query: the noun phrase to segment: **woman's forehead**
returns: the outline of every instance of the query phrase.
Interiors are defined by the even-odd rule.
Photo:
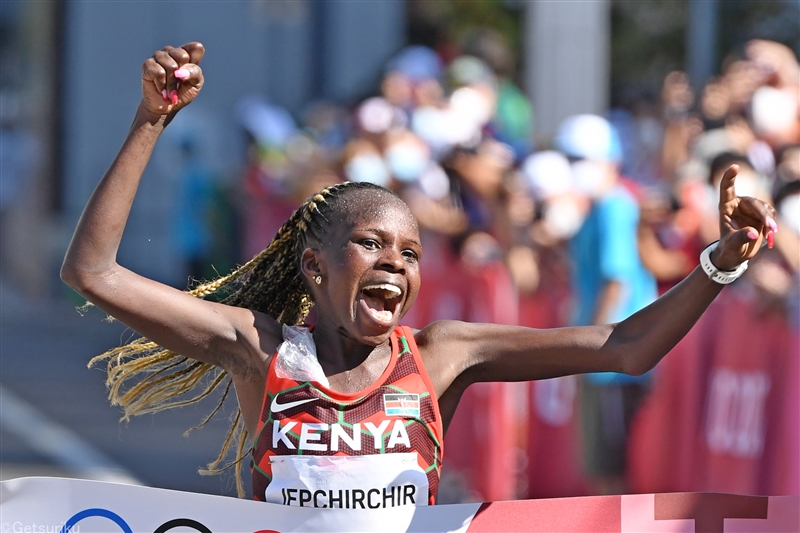
[[[405,203],[398,199],[366,205],[362,209],[350,213],[346,218],[346,222],[352,227],[369,226],[374,226],[378,227],[389,226],[418,234],[418,230],[417,221]]]
[[[407,205],[399,198],[389,194],[357,195],[361,198],[352,197],[348,198],[346,207],[341,214],[340,227],[348,232],[361,228],[381,229],[408,235],[415,240],[419,240],[419,232],[417,222]]]

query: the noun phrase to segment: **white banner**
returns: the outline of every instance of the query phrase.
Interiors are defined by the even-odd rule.
[[[800,532],[800,496],[753,496],[711,493],[678,493],[568,498],[429,506],[410,505],[377,509],[320,509],[257,502],[232,498],[94,481],[53,478],[22,478],[0,482],[0,533],[148,533],[185,532],[218,533],[360,532],[367,531],[419,533],[432,532],[494,533],[499,532],[558,533],[692,533],[697,530],[735,533]]]
[[[266,490],[266,501],[279,504],[318,508],[363,509],[376,509],[412,505],[423,506],[428,504],[428,480],[425,473],[418,464],[417,453],[393,453],[356,456],[304,456],[280,455],[270,457],[273,477]]]
[[[53,478],[22,478],[0,482],[0,533],[65,533],[158,532],[177,531],[275,533],[304,532],[359,532],[363,531],[418,532],[427,531],[464,532],[481,504],[449,505],[447,513],[438,512],[436,507],[404,506],[362,510],[301,508],[234,498],[85,480]]]

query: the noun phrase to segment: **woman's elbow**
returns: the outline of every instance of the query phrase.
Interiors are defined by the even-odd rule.
[[[106,278],[107,269],[97,272],[83,268],[72,261],[67,257],[62,264],[60,271],[60,277],[63,282],[74,290],[88,298],[88,295],[93,292],[93,288],[96,288],[102,279]]]
[[[75,290],[79,290],[79,288],[82,284],[80,271],[66,259],[62,264],[60,271],[60,279],[67,285]]]
[[[640,376],[646,373],[652,369],[654,365],[651,364],[652,358],[638,350],[625,350],[621,358],[621,363],[622,373],[632,376]]]
[[[641,376],[651,369],[647,367],[638,362],[635,361],[625,366],[623,373],[632,376]]]

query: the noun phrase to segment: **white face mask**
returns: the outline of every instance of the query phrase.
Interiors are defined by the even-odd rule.
[[[762,186],[760,177],[755,173],[749,170],[743,170],[736,176],[735,183],[735,191],[738,196],[749,196],[764,199],[762,193],[764,189]]]
[[[779,216],[785,224],[787,224],[796,234],[800,235],[800,193],[790,195],[784,198],[777,207],[777,211]]]
[[[544,217],[544,221],[548,230],[554,237],[564,240],[570,239],[580,228],[585,218],[585,214],[574,199],[569,196],[559,196],[547,202]]]
[[[467,87],[455,90],[450,99],[451,108],[456,112],[466,117],[475,124],[480,127],[488,123],[491,119],[494,112],[492,104],[486,97],[477,90]]]
[[[448,177],[444,170],[438,165],[434,163],[430,165],[423,171],[419,177],[419,184],[423,192],[430,198],[434,200],[443,200],[450,192],[450,182]]]
[[[755,131],[760,136],[784,132],[791,129],[798,110],[798,99],[795,92],[777,89],[767,86],[763,86],[756,90],[752,97],[751,108],[753,126]]]
[[[386,186],[389,184],[391,177],[382,158],[378,155],[373,153],[368,153],[355,156],[345,164],[344,171],[346,176],[349,181],[358,182],[369,182],[377,185]]]
[[[606,168],[602,164],[588,160],[582,160],[576,162],[571,165],[573,178],[576,188],[581,192],[593,200],[599,198],[609,190],[609,180]]]
[[[393,175],[399,180],[405,182],[410,182],[416,180],[429,164],[429,156],[421,149],[411,143],[405,142],[400,142],[388,148],[385,153],[386,161]]]

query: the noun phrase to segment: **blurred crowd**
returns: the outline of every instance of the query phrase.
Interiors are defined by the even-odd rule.
[[[792,50],[777,42],[754,40],[727,55],[717,76],[694,88],[685,72],[669,72],[658,95],[625,94],[605,115],[579,115],[567,118],[551,138],[534,137],[534,108],[514,80],[516,59],[501,35],[488,31],[475,31],[459,46],[435,50],[422,46],[408,46],[386,63],[378,92],[350,107],[329,103],[314,103],[297,118],[259,94],[245,97],[236,107],[236,118],[248,138],[247,159],[241,184],[240,223],[241,262],[262,251],[291,212],[314,191],[340,181],[370,181],[390,188],[405,200],[419,221],[423,242],[422,291],[406,322],[418,327],[437,319],[485,320],[541,327],[617,322],[653,300],[693,270],[704,247],[718,238],[718,184],[726,167],[739,164],[736,193],[765,199],[776,207],[779,231],[774,234],[774,246],[753,260],[744,278],[732,288],[764,316],[778,317],[796,332],[800,326],[800,67]],[[588,492],[607,493],[627,491],[625,447],[629,424],[650,387],[651,375],[636,379],[613,374],[588,376],[581,384],[585,466],[593,481]],[[459,433],[457,419],[450,433]]]
[[[320,187],[343,180],[375,182],[395,190],[411,206],[425,236],[426,254],[471,264],[503,260],[518,292],[525,295],[560,282],[571,269],[569,244],[585,225],[594,203],[621,188],[635,203],[636,247],[647,271],[656,279],[662,292],[694,268],[700,249],[715,239],[717,187],[722,171],[734,162],[741,167],[736,193],[762,198],[776,205],[780,220],[774,251],[764,254],[748,273],[749,283],[768,306],[778,308],[792,302],[798,279],[797,234],[800,230],[800,127],[798,123],[798,62],[791,49],[772,41],[753,41],[725,58],[720,75],[695,89],[683,72],[671,72],[664,80],[660,99],[633,95],[602,117],[586,115],[567,118],[552,139],[533,138],[534,113],[528,98],[513,82],[515,59],[501,36],[488,31],[475,33],[458,49],[435,50],[413,45],[396,54],[386,65],[378,93],[349,108],[331,103],[316,103],[305,110],[299,120],[261,96],[253,94],[241,100],[235,114],[249,140],[245,174],[241,259],[261,251],[293,209]],[[584,323],[600,317],[566,315],[563,321]]]

